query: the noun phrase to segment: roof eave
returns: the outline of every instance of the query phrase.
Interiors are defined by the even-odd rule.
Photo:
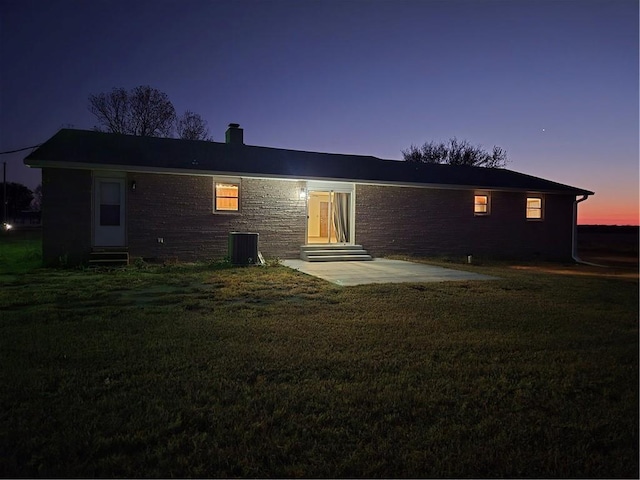
[[[307,176],[228,171],[212,170],[192,168],[158,167],[150,167],[122,164],[99,164],[75,162],[53,162],[33,159],[27,164],[28,156],[23,163],[32,168],[57,168],[78,169],[100,171],[124,171],[134,173],[146,173],[207,176],[227,176],[262,179],[278,179],[294,181],[310,180],[355,183],[367,185],[393,186],[461,190],[473,190],[540,193],[553,194],[594,195],[594,192],[570,187],[566,189],[539,189],[493,186],[477,184],[452,184],[421,182],[410,182],[389,180],[319,176]]]

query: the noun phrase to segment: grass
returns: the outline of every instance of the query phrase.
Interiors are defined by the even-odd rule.
[[[39,267],[42,263],[41,242],[41,233],[39,230],[35,231],[15,231],[17,230],[5,231],[0,228],[0,275],[7,274],[25,273]]]
[[[459,267],[500,277],[498,281],[371,285],[342,288],[279,266],[263,268],[223,268],[218,265],[176,265],[104,271],[12,269],[0,292],[0,462],[1,477],[628,477],[638,477],[638,278],[560,274],[544,269],[517,269],[503,262]]]

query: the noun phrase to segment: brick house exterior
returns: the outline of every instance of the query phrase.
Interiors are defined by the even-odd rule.
[[[277,180],[241,179],[241,198],[240,213],[212,214],[213,196],[212,177],[202,176],[184,176],[153,174],[129,174],[129,183],[135,178],[137,189],[128,193],[128,243],[130,255],[135,257],[172,258],[188,261],[221,258],[227,255],[229,232],[238,231],[258,232],[260,236],[260,248],[265,257],[293,258],[299,256],[305,233],[305,202],[296,194],[297,182]],[[163,238],[162,245],[157,242],[157,237]],[[167,208],[156,208],[159,202]]]
[[[530,257],[569,260],[573,255],[577,202],[586,199],[592,192],[503,169],[414,164],[371,157],[304,152],[244,145],[242,131],[233,123],[227,133],[227,143],[137,137],[63,129],[24,160],[27,165],[43,169],[43,256],[46,264],[85,263],[93,251],[106,245],[126,249],[132,258],[189,261],[225,258],[230,231],[258,232],[260,250],[265,257],[298,258],[302,245],[319,242],[363,245],[374,257],[395,254],[420,255],[479,255],[495,257]],[[337,206],[342,205],[343,229],[339,231]],[[231,198],[217,189],[217,185],[233,188]]]
[[[45,265],[74,264],[80,264],[87,260],[92,249],[91,234],[92,202],[92,171],[86,170],[42,168],[42,191],[48,200],[42,204],[42,214],[43,258]]]
[[[527,221],[525,214],[526,192],[491,192],[492,213],[486,216],[475,216],[473,211],[474,189],[464,190],[358,185],[356,199],[357,221],[357,242],[367,246],[368,250],[375,256],[394,254],[419,255],[480,255],[511,258],[524,257],[531,258],[570,259],[572,255],[573,205],[575,197],[570,195],[545,195],[545,217],[543,221]],[[384,197],[393,198],[393,202],[378,202]],[[385,204],[394,208],[382,208]]]

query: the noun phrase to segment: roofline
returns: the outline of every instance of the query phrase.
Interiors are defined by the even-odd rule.
[[[367,185],[392,186],[426,188],[432,188],[456,190],[472,190],[518,192],[533,192],[553,194],[595,195],[595,192],[573,188],[571,190],[545,189],[504,188],[481,185],[448,184],[434,183],[373,180],[327,177],[303,177],[287,175],[254,174],[245,172],[171,168],[134,166],[130,165],[114,165],[71,162],[44,162],[36,160],[26,165],[32,168],[61,168],[100,171],[123,171],[133,173],[146,173],[201,176],[225,176],[258,179],[276,179],[292,181],[325,181],[351,183]]]

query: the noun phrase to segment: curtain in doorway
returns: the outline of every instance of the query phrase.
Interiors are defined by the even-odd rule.
[[[349,193],[334,193],[333,212],[334,225],[335,229],[336,241],[340,243],[345,243],[349,242],[350,235],[349,228]]]

